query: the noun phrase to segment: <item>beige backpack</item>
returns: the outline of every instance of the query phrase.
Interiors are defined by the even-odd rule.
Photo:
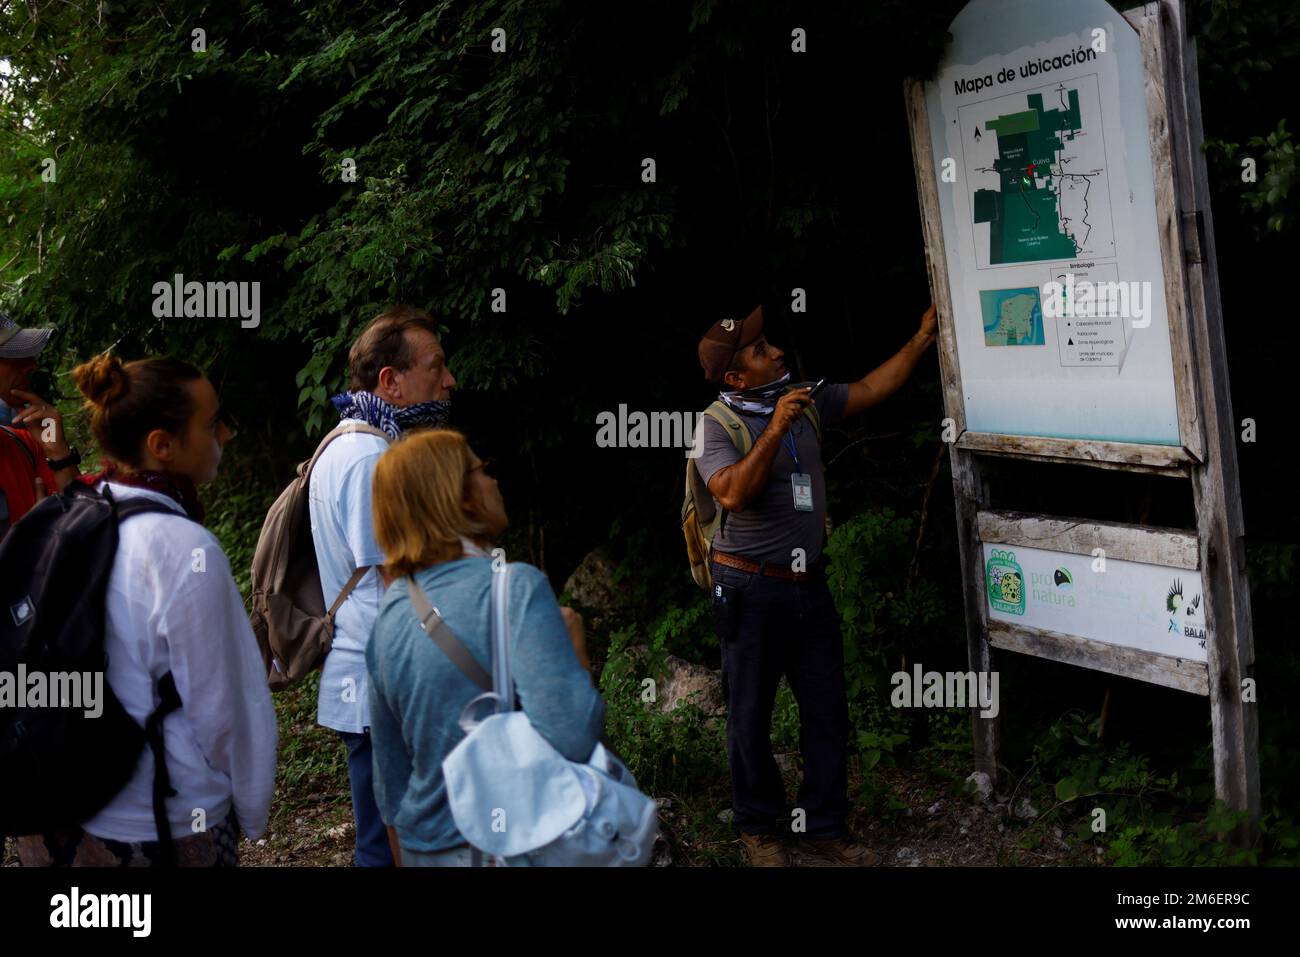
[[[342,434],[357,432],[375,435],[392,442],[384,432],[367,424],[353,423],[339,426],[324,437],[310,460],[297,466],[297,478],[284,489],[269,510],[257,543],[252,563],[251,624],[263,658],[271,691],[280,691],[303,679],[323,661],[331,647],[335,614],[371,566],[357,568],[327,611],[325,604],[311,533],[309,506],[309,483],[312,470],[327,446]]]

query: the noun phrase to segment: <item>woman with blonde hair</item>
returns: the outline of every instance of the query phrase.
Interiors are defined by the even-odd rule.
[[[469,866],[472,853],[451,816],[441,765],[445,757],[465,735],[458,723],[463,708],[480,690],[424,633],[408,589],[421,587],[446,624],[488,674],[492,671],[491,585],[494,561],[489,552],[508,521],[491,465],[476,456],[460,433],[445,429],[405,435],[381,456],[372,480],[375,536],[384,554],[387,590],[367,649],[376,800],[402,866]],[[537,731],[567,759],[585,762],[599,741],[605,706],[588,673],[580,620],[560,608],[543,572],[527,564],[511,564],[509,588],[510,662],[519,704]]]

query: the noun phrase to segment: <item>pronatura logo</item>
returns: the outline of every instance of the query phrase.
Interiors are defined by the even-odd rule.
[[[147,893],[125,894],[81,894],[77,886],[72,886],[70,894],[57,894],[51,897],[50,926],[54,928],[131,928],[134,937],[148,937],[151,932],[151,895]]]
[[[98,718],[103,712],[103,672],[58,672],[28,671],[24,663],[19,663],[16,673],[0,670],[0,708],[68,708],[82,710],[86,718]]]
[[[174,274],[172,282],[162,281],[156,282],[151,289],[154,295],[153,314],[159,318],[226,318],[237,317],[241,319],[241,328],[257,328],[260,323],[260,282],[185,282],[183,274]]]
[[[891,695],[891,704],[896,708],[926,707],[943,708],[960,708],[980,706],[980,717],[995,718],[1000,711],[999,696],[999,672],[922,672],[921,664],[915,664],[911,674],[902,671],[892,674],[891,682],[895,687]]]
[[[1042,286],[1042,311],[1047,318],[1131,318],[1133,328],[1144,328],[1150,325],[1152,302],[1152,285],[1149,281],[1112,282],[1093,282],[1085,279],[1076,281],[1073,273],[1066,273],[1064,284],[1053,279]]]
[[[617,412],[603,411],[597,414],[596,445],[601,448],[687,448],[686,457],[695,458],[702,454],[702,436],[697,428],[703,417],[702,413],[674,411],[629,412],[627,404],[620,404]]]
[[[1076,597],[1072,594],[1073,582],[1072,576],[1068,569],[1059,566],[1053,573],[1031,572],[1030,578],[1031,594],[1036,603],[1073,608],[1076,604]]]

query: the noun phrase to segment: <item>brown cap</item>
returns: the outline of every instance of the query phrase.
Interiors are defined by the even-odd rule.
[[[709,329],[699,343],[698,354],[706,379],[711,382],[718,382],[731,367],[736,354],[759,338],[763,331],[763,310],[761,305],[743,319],[724,318],[717,321]]]

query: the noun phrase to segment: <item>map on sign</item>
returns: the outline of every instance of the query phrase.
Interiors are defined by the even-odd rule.
[[[963,150],[975,234],[978,269],[1007,264],[1082,258],[1114,257],[1115,247],[1097,78],[1093,73],[1026,92],[964,105],[959,111]]]
[[[1045,341],[1040,297],[1038,288],[995,290],[981,290],[980,297],[985,345],[992,346],[1043,345]]]
[[[950,314],[939,316],[956,352],[964,426],[970,433],[1174,446],[1182,445],[1155,186],[1147,102],[1148,76],[1137,31],[1104,0],[970,0],[950,25],[951,40],[933,80],[923,84],[933,193],[940,224]]]

